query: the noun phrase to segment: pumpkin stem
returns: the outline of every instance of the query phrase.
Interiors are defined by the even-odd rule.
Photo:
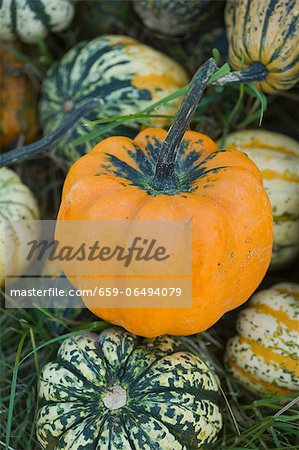
[[[24,146],[16,148],[8,152],[1,156],[0,163],[0,167],[2,167],[15,162],[29,158],[49,149],[49,147],[55,143],[73,127],[77,121],[83,117],[86,113],[94,109],[100,103],[100,99],[94,98],[85,102],[82,106],[75,109],[71,112],[67,114],[63,122],[54,132],[35,142],[31,144]]]
[[[178,182],[178,178],[175,172],[175,160],[182,140],[185,133],[189,127],[193,116],[198,104],[211,76],[218,68],[214,59],[210,58],[198,69],[190,83],[189,89],[176,115],[173,123],[169,130],[160,150],[154,176],[151,184],[158,190],[163,190],[165,191],[177,187]]]
[[[268,75],[268,71],[264,64],[260,62],[254,62],[250,68],[245,70],[239,71],[231,72],[222,77],[217,80],[214,84],[222,86],[227,84],[236,83],[242,83],[256,81],[264,81]]]

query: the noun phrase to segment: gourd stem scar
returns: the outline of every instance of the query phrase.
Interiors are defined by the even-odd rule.
[[[119,409],[126,405],[127,401],[126,391],[122,386],[118,385],[116,385],[111,388],[105,395],[102,400],[104,404],[108,409],[113,410]]]

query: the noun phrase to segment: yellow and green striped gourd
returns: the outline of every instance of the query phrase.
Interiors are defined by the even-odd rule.
[[[295,260],[299,253],[299,178],[298,174],[299,162],[299,143],[295,140],[282,134],[264,130],[246,130],[230,134],[226,140],[225,147],[232,147],[243,151],[256,163],[262,174],[265,188],[269,196],[272,206],[274,222],[274,243],[271,264],[271,269],[276,270],[284,267]]]
[[[89,123],[96,120],[137,113],[188,83],[189,79],[183,68],[168,57],[152,48],[126,36],[110,35],[104,35],[90,41],[78,43],[64,55],[62,59],[54,64],[49,70],[42,86],[42,96],[40,104],[40,119],[45,135],[52,133],[66,121],[71,112],[81,107],[89,100],[97,99],[101,102],[81,116],[80,120],[58,144],[52,147],[51,155],[57,159],[70,165],[85,153],[89,152],[100,140],[112,134],[135,136],[139,128],[137,122],[131,120],[115,129],[109,131],[104,135],[94,137],[83,143],[76,143],[77,139],[84,137],[86,133],[103,129],[106,124],[96,125]],[[154,113],[169,116],[174,114],[181,100],[177,98],[172,101],[159,107]],[[151,122],[153,126],[170,124],[170,119],[154,118]]]
[[[260,291],[253,296],[247,308],[240,312],[237,322],[237,329],[238,335],[230,339],[227,345],[225,358],[228,369],[240,383],[252,391],[260,393],[269,393],[283,395],[289,394],[295,391],[299,391],[299,299],[299,285],[294,283],[280,283],[268,289]]]
[[[0,169],[0,286],[3,286],[6,275],[18,275],[23,273],[29,265],[29,261],[25,258],[24,247],[28,241],[39,238],[39,226],[38,222],[32,222],[39,219],[39,209],[35,198],[33,194],[26,185],[24,185],[18,175],[13,171],[4,167]]]
[[[241,71],[239,81],[254,81],[258,88],[267,93],[272,93],[292,88],[299,81],[299,5],[298,0],[227,0],[225,15],[228,39],[228,51],[229,62],[233,69]]]

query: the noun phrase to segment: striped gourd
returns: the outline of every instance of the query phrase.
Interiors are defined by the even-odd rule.
[[[298,175],[299,159],[299,143],[293,139],[282,134],[261,130],[247,130],[230,134],[226,141],[226,147],[232,147],[244,151],[256,164],[261,171],[264,181],[264,185],[270,199],[273,211],[274,223],[274,244],[271,264],[271,268],[275,270],[283,267],[294,260],[299,253],[299,179]]]
[[[298,0],[228,0],[225,15],[229,47],[229,62],[234,69],[241,70],[250,68],[251,78],[256,80],[257,87],[267,93],[289,89],[297,83],[299,78],[299,22],[298,18],[299,12],[299,5]]]
[[[58,32],[64,30],[70,23],[74,14],[74,0],[0,0],[0,39],[3,40],[19,39],[27,43],[34,43],[46,36],[49,31]]]
[[[88,42],[79,43],[73,48],[56,64],[51,68],[43,85],[43,95],[40,107],[41,119],[45,134],[51,133],[61,125],[70,111],[79,107],[87,100],[93,98],[99,98],[101,103],[85,116],[60,143],[53,148],[54,157],[71,162],[90,150],[100,139],[98,137],[82,144],[72,144],[74,140],[94,129],[99,130],[99,126],[85,125],[88,121],[135,113],[148,106],[155,101],[173,92],[188,82],[188,78],[185,72],[178,64],[159,52],[128,37],[105,35]],[[178,101],[173,101],[157,110],[156,114],[162,114],[173,115],[178,105]],[[137,124],[130,121],[130,126],[117,128],[120,135],[135,135],[138,129]],[[161,119],[157,119],[156,123],[161,124]]]
[[[26,269],[29,263],[25,258],[24,245],[30,240],[37,239],[39,232],[39,226],[32,221],[39,219],[39,210],[35,199],[28,187],[24,185],[17,174],[11,170],[6,168],[1,168],[0,171],[0,287],[4,284],[5,275],[18,275],[23,273]]]
[[[145,24],[148,28],[166,35],[175,36],[191,31],[197,23],[203,7],[209,0],[140,0],[133,2],[134,8]]]
[[[219,381],[213,371],[204,360],[180,348],[177,341],[170,337],[164,336],[155,339],[143,340],[118,328],[111,328],[98,335],[91,333],[73,337],[64,341],[59,349],[57,361],[46,365],[41,372],[39,387],[39,396],[44,405],[39,412],[37,420],[37,436],[42,448],[47,450],[70,449],[74,450],[85,449],[103,450],[114,449],[133,450],[140,449],[157,450],[198,450],[202,444],[212,442],[221,428],[222,420],[217,402],[219,391]]]
[[[229,370],[240,382],[252,391],[263,393],[277,393],[283,395],[299,390],[299,330],[298,326],[299,312],[299,285],[294,283],[280,283],[271,288],[256,293],[252,298],[247,308],[240,312],[237,322],[238,335],[229,340],[226,351],[226,363]]]

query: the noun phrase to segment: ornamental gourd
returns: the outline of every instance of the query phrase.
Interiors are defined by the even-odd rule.
[[[133,3],[133,7],[148,28],[166,35],[175,36],[184,34],[194,28],[197,23],[203,8],[209,0],[140,0]]]
[[[262,173],[265,188],[269,196],[272,206],[274,222],[274,243],[271,264],[272,269],[279,269],[284,267],[293,261],[299,255],[299,179],[298,175],[299,159],[299,143],[290,137],[281,134],[263,130],[247,130],[230,134],[227,138],[225,143],[226,147],[230,147],[244,151],[256,164]]]
[[[66,177],[56,227],[56,237],[62,246],[67,240],[62,222],[72,220],[106,220],[192,220],[192,285],[193,291],[192,308],[101,308],[100,296],[98,297],[99,307],[89,306],[88,297],[82,297],[85,304],[97,315],[114,324],[120,324],[131,332],[147,337],[153,337],[164,334],[189,335],[206,329],[212,325],[225,313],[246,301],[260,283],[269,265],[272,248],[272,211],[268,197],[263,187],[262,176],[253,162],[242,152],[231,149],[218,150],[217,145],[208,136],[192,131],[187,131],[199,99],[209,79],[217,68],[214,59],[209,59],[196,73],[188,93],[168,133],[164,129],[149,128],[138,134],[134,140],[123,137],[111,137],[96,145],[94,149],[75,163]],[[95,286],[98,279],[85,280],[85,288]],[[70,281],[79,289],[82,279],[75,277]],[[68,277],[69,267],[61,266]],[[80,239],[86,239],[83,226]]]
[[[10,169],[2,168],[0,170],[0,286],[3,286],[6,274],[16,276],[24,272],[29,264],[25,257],[25,253],[22,245],[32,239],[37,239],[39,235],[39,226],[32,221],[39,219],[39,211],[36,200],[29,188],[22,183],[18,175]]]
[[[223,83],[241,81],[254,81],[258,88],[267,93],[273,93],[291,88],[299,81],[299,60],[298,56],[299,40],[298,0],[228,0],[225,12],[225,20],[227,29],[229,48],[229,62],[234,69],[241,72],[229,74],[223,78]]]
[[[15,56],[14,51],[20,50],[19,44],[15,43],[10,43],[7,50],[1,43],[0,48],[0,89],[1,93],[0,102],[1,115],[0,128],[0,144],[2,152],[12,146],[19,138],[27,143],[32,142],[35,138],[38,130],[37,111],[37,92],[29,78],[25,72],[23,63]]]
[[[86,124],[88,121],[135,113],[148,106],[155,101],[177,90],[188,82],[188,78],[184,70],[176,63],[166,56],[151,48],[125,36],[106,36],[100,37],[88,42],[81,42],[64,55],[61,61],[55,64],[49,71],[42,87],[42,98],[40,106],[41,122],[45,134],[51,133],[63,123],[71,111],[81,106],[89,99],[99,98],[100,103],[82,117],[80,121],[72,130],[66,139],[61,139],[53,149],[53,156],[70,164],[92,148],[99,139],[92,139],[85,143],[76,145],[71,142],[95,128]],[[131,121],[128,127],[120,127],[117,132],[131,135],[135,135],[138,129],[137,125]],[[178,103],[174,101],[159,109],[158,113],[172,115]]]
[[[238,335],[229,340],[226,351],[226,364],[229,370],[239,382],[253,392],[286,395],[299,390],[299,365],[298,352],[299,334],[298,329],[299,307],[299,285],[294,283],[280,283],[268,289],[256,293],[252,298],[247,308],[240,312],[237,322],[237,329]]]
[[[49,31],[58,32],[63,30],[69,26],[74,14],[74,0],[2,0],[0,3],[0,39],[4,40],[19,39],[24,42],[32,44],[42,39],[47,35]]]
[[[211,367],[200,357],[189,352],[172,337],[162,336],[153,340],[141,340],[135,336],[117,328],[111,328],[104,331],[99,335],[90,333],[72,337],[65,340],[59,348],[57,362],[48,363],[42,370],[39,383],[39,397],[44,406],[40,409],[37,419],[37,437],[43,450],[71,449],[76,450],[85,448],[99,450],[118,449],[133,450],[140,449],[180,450],[198,450],[203,444],[213,442],[222,426],[221,413],[218,406],[219,382]]]

